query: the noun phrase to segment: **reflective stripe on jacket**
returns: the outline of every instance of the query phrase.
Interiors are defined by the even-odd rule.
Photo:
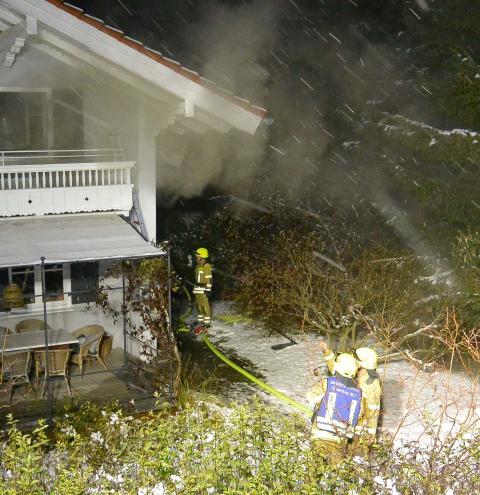
[[[213,281],[212,270],[212,266],[208,263],[204,263],[204,264],[196,266],[195,273],[195,284],[193,291],[194,294],[200,294],[211,291]]]

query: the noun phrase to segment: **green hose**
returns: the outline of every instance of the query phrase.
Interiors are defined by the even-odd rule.
[[[213,353],[232,368],[274,396],[293,407],[312,416],[313,411],[306,406],[294,400],[277,390],[260,380],[230,360],[225,356],[213,345],[205,334],[203,336],[203,340]]]

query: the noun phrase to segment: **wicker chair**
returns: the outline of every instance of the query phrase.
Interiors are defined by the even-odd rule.
[[[16,324],[15,329],[15,333],[21,333],[44,330],[44,321],[39,319],[27,319],[23,320]],[[47,329],[51,329],[50,325],[47,324]]]
[[[107,369],[108,369],[103,361],[100,357],[99,351],[102,338],[105,333],[104,327],[100,325],[89,325],[80,328],[72,332],[72,335],[78,338],[84,337],[83,342],[80,342],[79,349],[71,355],[71,363],[78,365],[83,379],[84,367],[84,361],[90,361],[91,357],[97,358],[103,365]]]
[[[9,403],[11,403],[13,392],[13,387],[20,384],[32,385],[30,380],[31,358],[32,355],[30,351],[21,351],[19,352],[6,352],[2,354],[2,380],[7,378],[7,389],[9,392]]]
[[[48,351],[48,369],[49,377],[56,377],[60,376],[64,378],[67,385],[68,393],[71,399],[72,396],[69,377],[69,368],[68,366],[71,353],[71,349],[55,349]],[[35,355],[37,370],[41,370],[45,373],[47,357],[47,351],[36,351]],[[46,387],[46,378],[45,378],[42,391],[42,397],[44,396]]]
[[[102,336],[100,341],[98,345],[94,348],[89,351],[85,357],[85,361],[91,362],[96,360],[104,367],[106,371],[111,371],[105,361],[105,358],[111,353],[113,340],[113,336],[105,332]]]

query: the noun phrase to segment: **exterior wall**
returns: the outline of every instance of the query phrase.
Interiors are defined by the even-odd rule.
[[[113,347],[124,350],[123,321],[122,316],[116,321],[109,315],[104,313],[101,309],[92,304],[88,308],[86,304],[79,304],[62,307],[58,305],[53,309],[51,305],[47,303],[47,323],[54,329],[64,329],[68,331],[73,331],[81,327],[92,324],[102,325],[109,334],[113,335]],[[0,314],[0,326],[7,327],[13,332],[16,324],[23,320],[32,318],[44,320],[43,308],[39,307],[38,309],[32,309],[23,313],[11,314]],[[127,337],[126,345],[127,353],[133,356],[140,356],[141,352],[141,344],[131,338]],[[115,308],[119,310],[121,306],[121,290],[115,292],[115,294],[111,299]],[[121,281],[117,281],[115,285],[121,284]]]
[[[0,91],[11,91],[40,92],[46,94],[45,123],[48,128],[48,149],[54,146],[54,129],[59,124],[54,122],[54,108],[53,99],[55,90],[71,90],[78,94],[83,114],[83,136],[85,149],[120,147],[124,150],[124,160],[136,161],[136,169],[131,172],[137,190],[142,214],[150,241],[156,238],[156,156],[155,137],[174,121],[180,99],[158,90],[159,99],[148,96],[141,90],[128,85],[97,69],[87,66],[81,62],[71,64],[73,59],[62,61],[30,46],[27,38],[27,44],[10,69],[0,67]],[[54,308],[49,304],[47,318],[52,328],[63,328],[70,331],[88,324],[100,324],[114,336],[113,346],[123,348],[123,325],[121,321],[114,323],[112,319],[96,308],[86,309],[84,304]],[[44,318],[42,309],[34,309],[22,314],[0,314],[0,325],[13,329],[18,321],[29,318]],[[138,356],[141,345],[127,338],[127,352]],[[62,52],[57,49],[57,55],[62,59]]]
[[[94,77],[87,69],[77,69],[28,46],[29,42],[11,69],[1,69],[0,91],[9,89],[36,90],[41,89],[47,96],[48,105],[47,114],[48,125],[53,129],[52,90],[70,88],[78,93],[83,109],[84,149],[122,148],[124,152],[124,159],[136,161],[136,168],[133,172],[134,183],[137,190],[142,213],[149,240],[156,240],[156,170],[157,164],[155,142],[156,136],[172,122],[178,109],[178,98],[162,95],[163,101],[157,100],[147,96],[138,89],[132,87],[105,74],[99,77],[97,72]],[[49,137],[50,144],[54,144],[54,136]]]
[[[114,323],[112,318],[107,316],[100,310],[94,307],[88,310],[84,304],[78,304],[64,310],[58,309],[47,312],[47,321],[50,326],[55,329],[65,329],[69,331],[73,331],[83,326],[93,324],[98,324],[103,326],[107,332],[113,335],[113,347],[123,349],[124,346],[122,322]],[[0,326],[4,326],[13,331],[17,323],[23,320],[33,318],[43,320],[43,310],[35,310],[27,313],[19,314],[4,315],[0,316]],[[133,346],[127,342],[127,351],[137,356],[139,349],[135,342]]]
[[[0,87],[44,88],[66,88],[77,87],[82,84],[84,77],[79,71],[68,65],[63,63],[48,55],[43,53],[28,45],[28,40],[27,43],[11,68],[6,68],[0,65]]]

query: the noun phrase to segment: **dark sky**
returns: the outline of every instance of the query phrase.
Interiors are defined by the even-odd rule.
[[[236,9],[258,3],[258,0],[103,0],[70,0],[70,3],[83,8],[86,13],[103,19],[106,23],[123,30],[126,34],[196,70],[202,66],[202,53],[206,53],[201,40],[202,26],[206,26],[211,18],[221,9]],[[362,17],[368,18],[387,31],[394,32],[402,27],[401,9],[409,0],[276,0],[279,4],[283,2],[285,6],[285,19],[310,23],[319,23],[344,24]]]

